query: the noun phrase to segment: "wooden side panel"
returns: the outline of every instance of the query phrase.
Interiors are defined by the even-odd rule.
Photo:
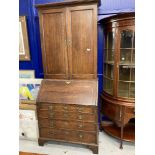
[[[68,28],[69,35],[68,33],[69,39],[68,37],[69,44],[70,68],[69,66],[71,78],[77,78],[81,79],[86,78],[96,78],[97,62],[97,56],[96,58],[97,50],[96,39],[97,31],[97,27],[96,29],[97,22],[96,18],[97,16],[96,9],[96,5],[92,5],[88,6],[82,6],[70,7],[68,11]]]
[[[65,15],[65,9],[51,9],[49,10],[44,10],[40,12],[41,19],[40,17],[40,19],[42,43],[42,47],[43,61],[45,78],[67,78],[68,69],[67,60],[66,40],[66,34]]]

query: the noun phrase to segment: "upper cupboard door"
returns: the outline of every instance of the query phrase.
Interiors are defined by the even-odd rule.
[[[43,58],[44,72],[45,78],[67,78],[68,72],[67,56],[66,41],[66,36],[65,13],[65,9],[51,9],[47,10],[41,10],[40,13],[40,21],[42,45],[42,52]]]
[[[68,38],[70,58],[69,61],[69,73],[70,71],[71,78],[82,78],[80,79],[87,78],[96,78],[97,64],[97,55],[96,57],[97,51],[97,6],[95,5],[90,5],[86,6],[82,6],[70,7],[68,11]]]

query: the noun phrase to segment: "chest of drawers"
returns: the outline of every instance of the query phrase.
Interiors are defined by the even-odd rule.
[[[97,96],[97,80],[43,80],[41,86],[38,96],[37,101],[37,111],[39,131],[39,140],[38,138],[39,145],[44,145],[44,143],[51,140],[56,141],[75,143],[85,145],[89,147],[94,153],[98,153],[98,119]]]

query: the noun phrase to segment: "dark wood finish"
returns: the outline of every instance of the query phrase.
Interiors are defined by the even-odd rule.
[[[44,71],[45,78],[58,79],[92,79],[97,78],[97,0],[90,0],[86,1],[80,0],[82,1],[75,1],[61,2],[42,5],[37,5],[39,13],[40,22],[41,40],[43,61]]]
[[[130,65],[134,66],[134,63],[128,65],[126,64],[127,58],[120,59],[121,57],[121,49],[125,49],[126,50],[130,49],[132,53],[131,56],[133,53],[134,48],[133,46],[134,42],[132,38],[132,47],[130,48],[121,48],[121,34],[124,30],[131,31],[134,33],[134,24],[135,22],[134,17],[134,13],[130,13],[128,14],[123,14],[111,17],[104,20],[105,30],[105,37],[109,32],[113,32],[114,40],[113,38],[114,44],[113,42],[114,47],[110,46],[110,42],[106,44],[111,47],[112,48],[106,47],[105,48],[105,52],[109,50],[111,53],[111,49],[114,50],[113,59],[112,61],[107,59],[104,63],[105,64],[111,63],[113,67],[113,74],[112,78],[109,78],[112,75],[105,73],[104,72],[104,77],[107,78],[106,76],[110,76],[108,78],[111,80],[113,80],[112,90],[103,90],[103,92],[101,96],[103,102],[102,103],[101,112],[111,120],[118,126],[119,130],[119,137],[121,141],[120,146],[121,150],[123,148],[122,145],[122,140],[124,139],[124,135],[127,134],[124,130],[125,127],[128,123],[130,119],[135,118],[135,100],[133,97],[125,96],[120,96],[119,93],[119,81],[122,79],[119,79],[120,73],[120,68],[119,70],[120,65],[125,65],[130,69],[130,80],[121,80],[124,82],[130,82],[134,83],[134,80],[131,80],[131,66],[128,66]],[[112,136],[116,135],[115,131],[114,126],[106,127],[101,125],[101,129],[102,128],[109,132],[113,132],[111,134]],[[129,134],[128,138],[127,136],[126,138],[132,139],[133,138],[133,134]],[[125,60],[125,64],[121,64],[121,60]],[[129,88],[131,84],[132,83],[127,83]],[[132,63],[132,56],[130,59]],[[104,85],[106,84],[105,82]],[[132,133],[134,132],[133,130]]]
[[[135,140],[135,125],[131,123],[127,124],[124,128],[124,132],[122,140],[123,139],[125,141],[130,142],[134,142]],[[118,139],[121,139],[120,131],[120,127],[119,127],[114,124],[110,125],[103,125],[103,130],[110,135]]]
[[[42,80],[40,90],[37,99],[37,111],[39,131],[39,137],[38,141],[39,145],[43,146],[45,142],[51,140],[58,141],[75,143],[90,146],[91,150],[96,153],[98,148],[98,133],[97,98],[97,80],[51,80]]]

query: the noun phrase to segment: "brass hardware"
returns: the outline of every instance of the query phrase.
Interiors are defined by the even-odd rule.
[[[53,106],[49,106],[49,109],[52,110],[53,108]]]
[[[82,108],[80,107],[77,108],[78,112],[82,112]]]
[[[79,115],[78,118],[81,119],[82,119],[82,115]]]
[[[86,51],[89,52],[92,50],[89,48],[87,48]]]
[[[82,138],[83,138],[83,135],[80,134],[79,137]]]
[[[72,82],[70,81],[65,81],[66,84],[70,84]]]
[[[77,128],[82,128],[84,126],[81,124],[77,126],[79,127]]]
[[[65,113],[62,115],[65,117],[69,116]]]
[[[69,108],[66,106],[63,107],[65,111],[66,110]]]
[[[71,44],[71,40],[68,40],[68,46],[72,45]]]
[[[54,122],[52,122],[50,123],[51,127],[54,127]]]

